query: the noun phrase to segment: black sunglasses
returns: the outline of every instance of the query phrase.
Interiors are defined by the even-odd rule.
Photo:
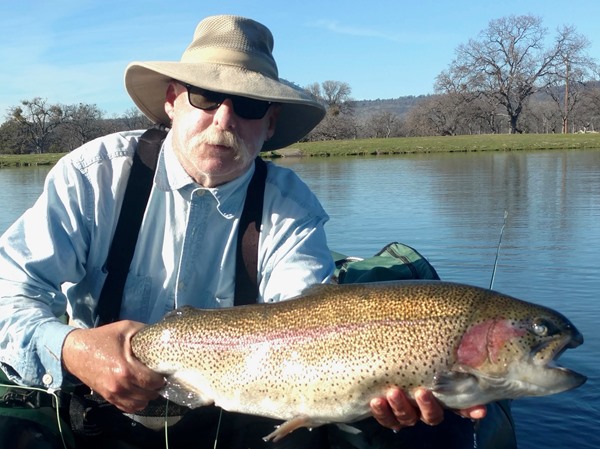
[[[240,117],[246,119],[262,119],[273,102],[258,100],[246,97],[215,92],[187,84],[185,84],[188,94],[188,101],[194,107],[203,110],[216,110],[226,99],[230,99],[233,105],[234,112]]]

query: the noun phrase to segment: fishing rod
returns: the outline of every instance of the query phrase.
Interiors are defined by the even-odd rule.
[[[508,215],[508,211],[505,209],[504,214],[503,221],[497,246],[496,251],[495,258],[493,266],[492,274],[489,287],[490,291],[493,288],[498,262],[500,250],[501,245],[504,231],[506,224]],[[477,438],[481,423],[480,420],[476,420],[472,419],[471,421],[473,424],[473,449],[478,449],[479,447]]]
[[[495,259],[493,267],[492,275],[491,277],[489,289],[492,289],[494,284],[497,267],[499,256],[501,244],[502,243],[503,233],[505,228],[508,215],[508,211],[506,210],[505,209],[504,215],[502,227],[501,227],[499,239],[496,251]]]

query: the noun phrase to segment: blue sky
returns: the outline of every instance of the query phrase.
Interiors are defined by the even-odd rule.
[[[109,116],[121,114],[133,106],[123,86],[123,71],[130,61],[178,60],[190,40],[197,22],[208,14],[235,14],[254,18],[271,28],[275,38],[275,55],[281,76],[302,86],[327,80],[345,81],[350,85],[354,99],[391,98],[432,93],[435,77],[451,63],[455,49],[486,28],[490,20],[512,15],[531,14],[540,16],[551,34],[560,25],[572,25],[592,42],[589,55],[600,60],[600,0],[495,0],[388,0],[354,1],[218,0],[210,2],[199,0],[93,0],[1,0],[0,5],[0,122],[4,121],[7,109],[23,100],[39,96],[51,103],[75,104],[80,103],[95,104]]]

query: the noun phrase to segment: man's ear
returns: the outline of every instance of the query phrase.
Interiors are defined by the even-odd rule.
[[[171,120],[173,120],[174,109],[175,105],[174,104],[178,94],[176,83],[170,81],[166,89],[165,100],[165,106],[164,104],[165,111]]]
[[[271,105],[268,118],[267,139],[268,141],[272,137],[275,132],[277,121],[281,112],[281,104],[276,103]]]

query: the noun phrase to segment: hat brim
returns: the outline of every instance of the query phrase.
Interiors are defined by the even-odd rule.
[[[277,80],[264,76],[259,73],[236,66],[206,63],[200,64],[177,62],[134,62],[129,64],[125,72],[125,86],[134,103],[154,123],[169,125],[171,121],[165,111],[165,99],[168,83],[173,79],[210,90],[262,100],[281,103],[281,110],[274,134],[263,146],[262,151],[279,149],[290,145],[300,140],[320,122],[325,114],[325,107],[306,91],[291,83],[281,79]]]

